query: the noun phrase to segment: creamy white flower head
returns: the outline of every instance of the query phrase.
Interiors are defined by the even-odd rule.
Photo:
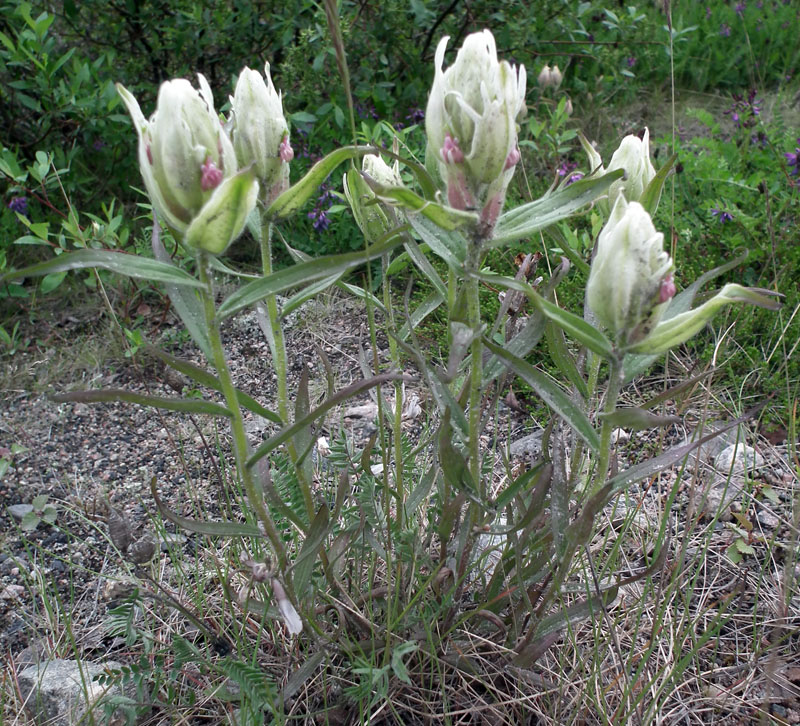
[[[238,163],[243,167],[254,163],[256,175],[267,193],[277,184],[284,188],[288,179],[288,162],[295,156],[289,142],[289,128],[283,112],[281,95],[275,90],[270,74],[270,65],[266,62],[263,76],[259,72],[246,67],[240,73],[231,102],[230,129]]]
[[[619,345],[626,346],[640,341],[650,334],[662,315],[667,303],[676,292],[672,281],[673,263],[668,253],[663,249],[664,235],[656,230],[649,215],[638,202],[628,203],[623,195],[619,195],[607,223],[598,237],[597,248],[591,267],[586,290],[587,303],[597,318],[611,333]]]
[[[624,138],[613,155],[606,171],[621,169],[625,171],[626,177],[614,182],[609,189],[609,205],[613,207],[619,195],[623,192],[627,201],[640,201],[645,190],[656,174],[654,167],[650,159],[649,138],[649,131],[646,127],[642,140],[635,135],[629,135]]]
[[[552,70],[547,63],[542,69],[537,77],[537,83],[540,88],[544,89],[549,88],[551,84]]]
[[[505,61],[498,61],[494,38],[489,30],[468,35],[453,64],[444,71],[443,65],[448,36],[441,40],[435,53],[435,76],[426,111],[426,124],[429,163],[437,163],[440,177],[446,182],[450,204],[459,208],[481,207],[499,192],[504,193],[519,157],[517,145],[517,119],[524,114],[526,77],[524,67],[515,68]]]
[[[236,154],[214,108],[212,92],[205,78],[198,73],[200,91],[183,78],[164,82],[159,89],[156,112],[147,121],[134,96],[119,83],[117,89],[131,116],[139,138],[139,165],[148,195],[156,211],[163,217],[170,229],[189,245],[220,253],[241,230],[238,220],[246,216],[255,204],[253,189],[257,184],[251,175],[237,173]],[[210,220],[217,222],[213,230],[203,231]],[[229,239],[221,239],[220,234],[235,234]]]

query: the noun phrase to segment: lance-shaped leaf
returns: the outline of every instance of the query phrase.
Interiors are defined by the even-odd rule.
[[[304,177],[276,198],[267,209],[267,215],[271,218],[285,218],[298,210],[306,203],[334,169],[342,163],[350,159],[358,158],[369,153],[375,153],[380,150],[373,147],[347,146],[335,150],[313,165]]]
[[[645,209],[651,216],[655,216],[663,189],[664,184],[670,173],[678,155],[675,153],[670,156],[662,167],[661,167],[645,189],[639,201]]]
[[[203,400],[170,398],[141,394],[119,389],[97,389],[99,390],[79,391],[56,394],[52,395],[51,399],[57,402],[79,402],[83,403],[116,402],[122,401],[150,407],[189,413],[230,417],[231,413],[228,409],[220,404]]]
[[[531,235],[551,225],[576,213],[607,191],[610,184],[624,175],[623,170],[617,170],[601,176],[582,179],[566,187],[562,187],[554,192],[548,192],[544,197],[511,210],[500,216],[493,236],[489,243],[490,246],[500,246]]]
[[[161,501],[156,488],[156,480],[153,476],[150,485],[151,493],[159,511],[164,518],[172,522],[182,529],[209,536],[232,536],[265,537],[258,526],[232,522],[212,522],[189,519],[173,512]]]
[[[598,452],[600,445],[599,436],[593,428],[586,415],[567,393],[548,377],[523,360],[511,354],[503,348],[484,338],[484,344],[507,365],[507,367],[528,383],[553,411],[569,424],[573,429],[590,447],[593,451]]]
[[[310,425],[332,408],[357,395],[376,386],[397,380],[411,382],[411,378],[399,373],[384,373],[365,380],[359,381],[341,390],[334,395],[327,398],[316,408],[312,410],[305,416],[266,441],[260,446],[256,450],[247,461],[247,466],[251,467],[262,458],[270,453],[282,444]]]
[[[701,287],[714,278],[730,270],[744,262],[749,252],[745,250],[742,254],[722,265],[706,272],[672,299],[662,317],[660,322],[665,322],[675,316],[690,310],[696,296]],[[648,369],[653,362],[659,358],[660,354],[627,354],[624,359],[624,373],[626,382],[631,380]]]
[[[420,215],[408,214],[407,218],[412,227],[435,254],[441,258],[453,269],[460,269],[466,259],[468,241],[458,230],[446,230],[439,227],[427,218]]]
[[[630,352],[656,354],[665,352],[694,336],[704,327],[720,308],[733,303],[742,302],[773,310],[780,309],[780,303],[771,298],[780,294],[773,291],[749,288],[730,282],[724,286],[720,292],[698,308],[680,314],[665,321],[660,322],[648,337],[629,348]]]
[[[165,264],[156,260],[125,253],[105,250],[92,250],[86,249],[62,254],[47,261],[16,270],[12,270],[0,276],[0,284],[28,277],[42,276],[58,272],[80,269],[103,269],[126,276],[156,282],[163,282],[193,287],[202,287],[202,283],[187,273],[171,264]]]
[[[477,278],[490,284],[506,287],[524,293],[542,313],[545,317],[551,320],[574,339],[605,358],[613,356],[613,347],[611,341],[601,332],[580,317],[561,308],[540,295],[527,283],[504,276],[485,273],[475,273]]]
[[[299,597],[303,596],[310,582],[317,556],[330,530],[329,523],[329,513],[327,505],[323,504],[311,524],[297,558],[292,566],[292,580],[295,591]]]
[[[172,304],[192,338],[209,361],[213,360],[203,309],[195,291],[184,286],[169,282],[163,285]],[[170,257],[161,241],[160,226],[154,214],[154,220],[151,244],[155,258],[162,263],[174,267]],[[217,260],[213,256],[211,260]]]
[[[424,319],[439,307],[441,306],[445,299],[438,291],[434,290],[412,311],[406,323],[402,327],[399,332],[400,339],[405,340],[409,335],[411,330],[416,328]]]
[[[621,408],[609,413],[602,413],[598,414],[598,418],[608,422],[612,426],[617,428],[630,429],[635,431],[648,429],[663,426],[674,423],[678,423],[682,420],[677,416],[663,416],[651,413],[642,408],[634,407],[628,408]]]
[[[587,384],[579,370],[572,354],[568,348],[563,331],[552,320],[545,326],[545,336],[552,359],[559,369],[585,400],[589,396]]]
[[[282,293],[295,287],[339,274],[343,274],[385,254],[401,244],[403,240],[395,234],[391,239],[375,244],[365,251],[325,256],[294,265],[244,285],[226,299],[219,307],[217,313],[220,320],[256,303],[269,295]]]
[[[385,309],[383,303],[378,297],[358,286],[343,282],[340,275],[338,280],[334,283],[339,288],[359,299],[368,301],[383,313],[385,313]],[[311,255],[291,247],[280,233],[280,231],[276,229],[285,247],[293,259],[298,262],[305,262],[314,259]]]
[[[185,375],[201,385],[222,393],[222,385],[217,377],[200,367],[188,361],[180,359],[165,352],[154,346],[147,346],[147,352],[158,358],[175,370]],[[283,422],[278,414],[266,408],[246,393],[236,389],[237,400],[242,407],[274,423],[283,424]]]
[[[712,439],[730,430],[756,415],[763,408],[762,404],[748,411],[741,417],[688,444],[672,448],[658,456],[631,467],[611,478],[607,483],[586,506],[588,507],[592,500],[597,499],[592,508],[595,512],[600,510],[616,494],[626,489],[632,484],[654,475],[681,461],[690,453]]]
[[[410,217],[418,214],[425,217],[442,229],[453,230],[468,224],[474,225],[479,221],[476,213],[459,210],[421,197],[411,190],[403,186],[386,186],[364,175],[367,183],[379,198],[386,202],[406,209]]]

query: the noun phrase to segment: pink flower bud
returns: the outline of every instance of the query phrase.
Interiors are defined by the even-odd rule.
[[[504,171],[508,170],[515,166],[520,160],[521,156],[520,150],[516,147],[509,152],[504,167]]]
[[[459,164],[464,162],[464,154],[459,145],[458,140],[453,138],[449,133],[446,133],[444,139],[443,146],[440,152],[441,156],[445,163],[450,164]]]
[[[279,146],[279,153],[280,159],[284,162],[290,162],[294,157],[294,152],[290,144],[288,135],[285,135]]]
[[[201,167],[202,172],[201,181],[201,188],[205,191],[209,191],[215,189],[222,181],[224,176],[222,171],[215,165],[211,157],[207,157],[206,161]]]
[[[659,296],[659,303],[664,303],[671,299],[676,293],[676,288],[672,274],[668,274],[661,282]]]

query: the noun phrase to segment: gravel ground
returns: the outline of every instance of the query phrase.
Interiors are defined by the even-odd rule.
[[[218,453],[229,454],[227,431],[209,418],[154,411],[129,403],[56,403],[40,393],[11,388],[0,398],[0,456],[12,462],[0,483],[0,649],[13,654],[44,641],[50,651],[70,651],[69,643],[53,643],[50,634],[58,631],[59,614],[42,609],[43,600],[32,594],[44,588],[73,609],[72,620],[82,625],[73,634],[83,653],[105,655],[109,648],[98,625],[120,593],[115,584],[130,566],[118,560],[105,535],[109,506],[130,518],[136,536],[149,530],[148,518],[156,511],[148,486],[154,476],[163,501],[173,510],[187,515],[187,499],[203,502],[207,514],[229,516],[219,478]],[[370,350],[368,326],[358,304],[337,298],[315,301],[287,322],[287,340],[293,390],[304,366],[310,373],[312,403],[325,397],[326,385],[319,349],[324,350],[335,372],[337,390],[363,377],[362,364]],[[238,316],[222,333],[236,385],[269,407],[274,407],[275,382],[268,347],[253,314]],[[132,362],[118,356],[107,358],[89,377],[55,386],[59,390],[110,387],[161,396],[175,396],[186,382],[143,355]],[[794,482],[784,448],[759,440],[768,464],[759,482],[776,488],[781,500],[773,505],[774,520],[758,520],[762,536],[791,541],[791,511]],[[631,464],[645,453],[681,443],[691,430],[682,425],[634,435],[618,444]],[[57,506],[56,526],[42,525],[23,536],[7,507],[28,502],[41,493]],[[533,428],[523,400],[520,410],[502,405],[500,418],[486,430],[487,445],[496,439],[519,441]],[[630,490],[646,518],[657,521],[676,473],[671,471]],[[325,434],[342,427],[355,442],[364,441],[375,428],[369,417],[346,417],[342,409],[327,416]],[[161,558],[168,564],[171,547],[180,546],[189,557],[197,546],[192,534],[161,535]],[[248,414],[247,427],[253,446],[276,431],[273,424]],[[85,320],[61,321],[61,339],[80,340],[89,333]],[[158,315],[153,315],[149,338],[181,339],[169,322],[158,327]],[[170,353],[203,363],[191,344],[170,344]],[[33,371],[41,362],[34,353],[20,352],[13,364]],[[702,477],[682,489],[678,504],[685,512],[694,485],[703,483]],[[720,520],[720,557],[732,539]],[[348,405],[369,407],[371,400],[367,393]],[[423,413],[431,406],[421,391],[410,385],[409,392],[419,392]],[[388,358],[384,339],[378,340],[382,362]]]

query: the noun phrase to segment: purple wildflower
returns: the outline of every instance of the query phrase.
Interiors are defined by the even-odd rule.
[[[796,176],[800,174],[800,138],[796,139],[798,145],[793,152],[788,152],[784,154],[789,167],[793,167],[792,174]]]
[[[308,218],[312,220],[313,228],[318,231],[323,231],[327,229],[330,224],[331,219],[327,216],[326,211],[316,206],[312,211],[308,213]]]
[[[26,197],[22,196],[14,196],[8,203],[8,208],[15,212],[23,215],[27,215],[28,211],[28,201]]]
[[[746,3],[744,1],[740,1],[735,7],[735,11],[741,18],[743,15],[746,7]]]
[[[756,96],[757,92],[755,89],[751,89],[745,98],[742,94],[733,94],[733,105],[723,113],[730,116],[735,125],[740,128],[750,128],[757,124],[757,116],[760,116],[762,102]]]
[[[334,200],[331,192],[326,182],[321,188],[321,193],[317,200],[314,209],[307,214],[308,218],[312,220],[312,226],[317,231],[323,231],[327,229],[332,220],[328,217],[327,212],[333,204]]]
[[[711,215],[717,218],[717,219],[720,224],[724,224],[725,222],[733,220],[733,215],[729,212],[725,210],[721,210],[717,208],[711,208]]]
[[[723,23],[720,28],[719,33],[720,36],[725,37],[729,37],[731,34],[731,30],[730,26],[725,23]]]
[[[95,151],[100,151],[107,146],[106,142],[100,138],[96,138],[93,143],[92,146]]]
[[[628,68],[632,68],[636,63],[637,59],[633,56],[631,56],[626,59],[626,64]]]
[[[420,124],[424,120],[425,114],[424,110],[419,107],[412,109],[406,118],[413,124]]]
[[[561,163],[557,169],[558,175],[562,177],[566,176],[572,171],[577,168],[577,163],[565,160]]]
[[[708,6],[706,6],[705,10],[707,20],[708,19],[711,17],[712,13],[712,11],[710,7]]]
[[[583,172],[575,172],[567,179],[564,185],[565,187],[570,185],[582,179],[584,175]]]

